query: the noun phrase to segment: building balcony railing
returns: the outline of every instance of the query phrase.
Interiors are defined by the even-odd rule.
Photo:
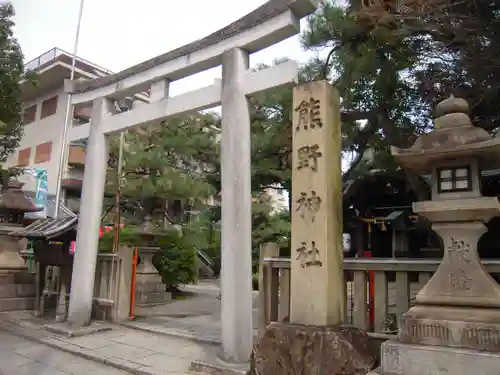
[[[72,54],[63,50],[59,48],[53,48],[34,59],[30,61],[25,64],[25,69],[28,71],[35,71],[49,63],[57,59],[58,57],[63,55],[72,58]],[[84,59],[77,57],[76,60],[91,67],[110,75],[115,73],[109,70],[92,63]]]

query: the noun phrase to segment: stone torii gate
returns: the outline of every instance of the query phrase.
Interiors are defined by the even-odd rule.
[[[251,191],[250,120],[247,96],[271,89],[297,83],[298,65],[292,61],[257,72],[249,71],[249,55],[300,32],[300,19],[314,11],[318,0],[270,0],[266,4],[226,27],[202,39],[144,62],[113,75],[87,81],[66,81],[66,92],[73,94],[73,104],[92,103],[91,123],[70,129],[69,142],[88,137],[80,214],[76,247],[82,250],[75,253],[72,283],[77,292],[71,294],[68,320],[72,325],[81,326],[89,324],[93,294],[99,229],[108,154],[108,138],[110,134],[161,121],[173,116],[222,105],[222,138],[221,142],[222,188],[222,275],[221,279],[222,299],[222,340],[225,359],[236,362],[248,361],[253,341],[252,316],[251,258]],[[214,85],[169,98],[168,83],[222,64],[222,80],[215,80]],[[116,113],[111,102],[116,100],[150,89],[150,103],[137,106],[128,112]]]

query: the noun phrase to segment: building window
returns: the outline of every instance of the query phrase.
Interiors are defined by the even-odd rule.
[[[35,105],[29,107],[24,109],[22,121],[24,125],[26,125],[35,121],[36,117],[36,110],[37,106]]]
[[[31,148],[26,148],[21,150],[20,150],[18,154],[18,166],[22,167],[27,166],[28,166],[30,162]]]
[[[41,114],[40,118],[42,119],[46,117],[50,116],[56,113],[57,112],[57,108],[58,98],[57,96],[54,97],[46,100],[42,103]]]
[[[35,159],[35,163],[41,163],[50,161],[51,157],[52,146],[52,142],[46,142],[48,143],[41,144],[36,147]]]
[[[438,178],[438,192],[443,193],[458,192],[471,191],[472,189],[471,171],[469,166],[463,166],[461,167],[445,168],[437,170]]]

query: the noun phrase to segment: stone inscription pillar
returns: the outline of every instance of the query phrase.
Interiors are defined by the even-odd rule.
[[[94,101],[91,118],[91,128],[85,160],[85,167],[82,191],[82,204],[80,211],[71,285],[72,292],[70,297],[68,321],[76,326],[82,326],[90,323],[98,245],[98,236],[100,224],[108,156],[108,137],[102,133],[102,120],[113,111],[111,100],[105,98],[101,98]]]
[[[338,92],[326,81],[317,81],[294,88],[293,99],[294,110],[293,121],[293,152],[292,197],[291,302],[290,323],[320,326],[337,324],[344,322],[345,306],[343,266],[343,234],[341,176],[341,140],[340,101]]]
[[[253,343],[252,310],[252,289],[251,226],[251,140],[249,106],[244,89],[244,78],[248,69],[249,59],[248,53],[240,49],[233,49],[224,53],[223,58],[222,83],[222,130],[221,147],[222,203],[222,237],[221,304],[223,353],[226,360],[234,362],[247,362],[250,356]]]

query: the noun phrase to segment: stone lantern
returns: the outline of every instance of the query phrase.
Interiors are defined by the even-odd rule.
[[[22,258],[19,253],[21,249],[19,239],[13,238],[8,234],[21,230],[23,226],[24,213],[43,210],[25,197],[21,189],[24,184],[14,181],[8,184],[8,186],[0,197],[0,274],[10,273],[27,269],[25,262]]]
[[[141,239],[143,244],[139,249],[139,254],[141,262],[137,267],[136,272],[136,293],[135,300],[137,305],[140,306],[165,303],[171,301],[171,293],[166,291],[166,287],[163,283],[158,271],[153,264],[153,256],[161,249],[156,244],[156,239],[166,235],[165,231],[161,231],[152,223],[152,219],[150,215],[146,215],[143,223],[138,229],[137,233]]]
[[[414,211],[430,220],[433,230],[443,239],[444,255],[437,271],[416,297],[416,304],[400,320],[398,341],[388,341],[382,345],[382,373],[399,374],[489,374],[498,373],[500,364],[500,287],[483,267],[477,252],[477,243],[482,234],[486,232],[485,222],[500,214],[500,204],[497,198],[481,196],[480,185],[481,170],[500,167],[500,139],[492,138],[484,129],[473,126],[468,114],[469,108],[468,103],[462,99],[451,97],[438,104],[436,112],[435,130],[419,137],[410,149],[392,148],[392,154],[399,163],[419,174],[432,176],[432,200],[414,203]]]

